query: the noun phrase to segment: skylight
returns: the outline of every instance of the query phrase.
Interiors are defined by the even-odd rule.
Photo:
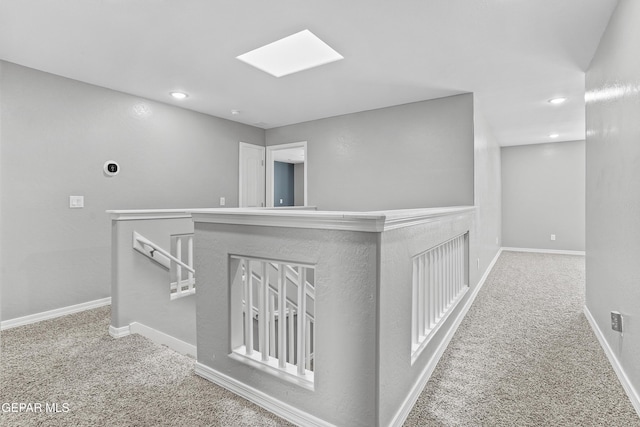
[[[284,76],[343,59],[343,56],[334,50],[307,29],[246,53],[236,58],[276,77]]]

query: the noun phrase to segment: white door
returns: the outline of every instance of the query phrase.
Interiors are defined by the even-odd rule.
[[[265,206],[265,147],[240,142],[239,149],[239,207],[261,207]]]

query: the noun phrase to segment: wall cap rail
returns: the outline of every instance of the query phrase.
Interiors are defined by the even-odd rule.
[[[361,212],[333,211],[280,210],[273,210],[267,209],[261,210],[241,208],[211,209],[194,209],[188,210],[195,222],[281,227],[371,232],[381,232],[436,221],[443,217],[467,214],[476,210],[474,206],[451,207]]]
[[[106,213],[110,215],[111,220],[117,221],[136,220],[163,219],[186,218],[191,218],[191,211],[210,210],[207,208],[191,208],[189,209],[145,209],[123,210],[107,210]],[[286,207],[273,207],[267,208],[263,207],[249,208],[244,208],[242,209],[261,210],[270,210],[279,211],[290,210],[301,211],[316,210],[316,207],[312,206],[296,206],[292,207],[288,206]],[[233,209],[233,208],[232,208],[218,209],[223,210]]]

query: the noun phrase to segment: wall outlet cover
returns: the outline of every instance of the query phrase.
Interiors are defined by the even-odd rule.
[[[613,311],[611,313],[611,324],[612,330],[619,332],[623,332],[623,329],[622,316],[619,312]]]

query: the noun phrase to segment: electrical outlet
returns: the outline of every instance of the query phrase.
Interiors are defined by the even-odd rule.
[[[496,245],[500,244],[499,243],[499,239],[497,236],[495,240]]]
[[[225,197],[220,197],[220,206],[225,206],[226,202]]]
[[[480,265],[480,258],[477,258],[477,268],[479,271]]]
[[[555,234],[551,234],[550,239],[551,241],[555,241],[556,240],[556,236]]]
[[[623,333],[623,330],[622,316],[619,312],[613,311],[611,313],[611,324],[612,330]]]

